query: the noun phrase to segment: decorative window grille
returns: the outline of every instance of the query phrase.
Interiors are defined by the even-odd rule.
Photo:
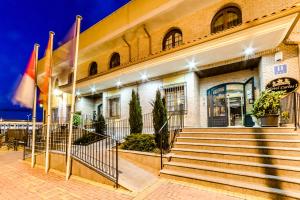
[[[54,123],[57,123],[59,121],[58,114],[58,108],[52,108],[52,120],[50,120]]]
[[[180,109],[184,109],[184,111],[187,111],[187,103],[186,88],[186,84],[175,84],[177,85],[172,85],[165,87],[164,86],[164,91],[166,103],[166,107],[168,112],[176,112],[182,110]]]
[[[109,97],[107,101],[108,105],[108,117],[111,118],[120,118],[120,98],[119,96],[115,96],[113,97]]]

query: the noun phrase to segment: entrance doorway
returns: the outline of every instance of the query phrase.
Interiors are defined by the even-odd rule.
[[[238,82],[222,84],[209,89],[207,92],[208,110],[208,127],[237,127],[244,126],[246,122],[245,121],[245,115],[251,111],[254,98],[254,78],[252,77],[244,83],[238,83]]]

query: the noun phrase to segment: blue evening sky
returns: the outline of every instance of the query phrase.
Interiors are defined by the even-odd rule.
[[[31,110],[21,108],[12,104],[11,99],[17,83],[24,71],[35,41],[41,45],[40,52],[40,56],[44,55],[44,50],[48,39],[49,31],[52,30],[55,32],[55,46],[65,37],[75,20],[75,16],[79,14],[83,16],[82,27],[83,31],[128,2],[130,0],[52,0],[48,1],[40,0],[0,0],[0,17],[1,21],[0,26],[0,101],[0,119],[12,119],[23,120],[27,119],[27,114],[31,113]],[[41,121],[41,109],[39,108],[38,117]]]

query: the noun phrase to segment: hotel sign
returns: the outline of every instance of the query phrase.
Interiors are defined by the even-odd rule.
[[[283,74],[287,73],[287,64],[282,64],[274,66],[274,74],[276,75]]]
[[[286,77],[282,77],[284,78],[278,78],[273,80],[267,84],[266,89],[268,89],[274,91],[285,91],[283,92],[289,93],[295,91],[298,87],[299,84],[297,80],[292,78]]]

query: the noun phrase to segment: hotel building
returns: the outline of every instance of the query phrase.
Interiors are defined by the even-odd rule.
[[[254,101],[269,82],[275,79],[288,77],[299,81],[300,57],[299,49],[300,33],[299,14],[300,8],[297,0],[165,0],[153,0],[149,1],[139,0],[133,0],[80,34],[78,69],[76,80],[76,103],[75,108],[85,121],[92,120],[94,116],[100,113],[106,118],[125,119],[129,117],[129,105],[132,89],[139,92],[143,114],[151,113],[156,91],[160,90],[165,98],[168,111],[175,111],[183,104],[186,114],[184,118],[186,127],[231,127],[251,126],[252,120],[250,116]],[[53,52],[54,59],[53,80],[55,89],[52,106],[53,110],[53,119],[64,121],[68,116],[70,108],[70,98],[73,76],[72,70],[64,59],[68,48],[68,44],[64,44]],[[39,62],[39,81],[43,76],[43,58]]]

